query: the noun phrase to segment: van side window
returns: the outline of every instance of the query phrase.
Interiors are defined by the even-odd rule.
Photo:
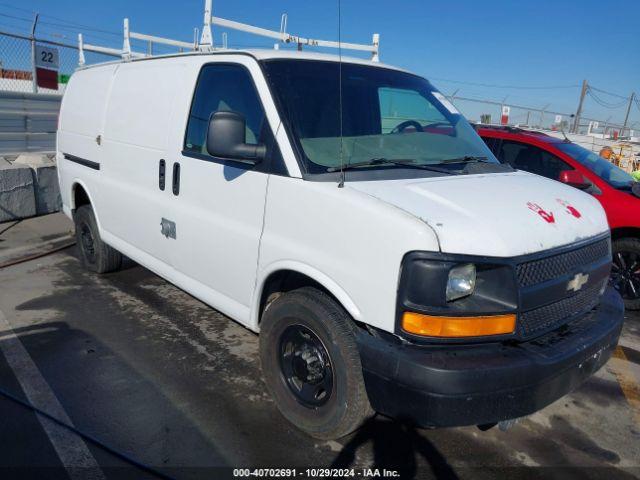
[[[212,113],[219,111],[232,111],[242,114],[246,121],[246,144],[256,144],[263,141],[263,130],[268,128],[266,117],[259,98],[249,73],[240,65],[208,65],[202,68],[195,91],[188,121],[184,147],[186,151],[208,155],[206,148],[206,137],[209,119]]]
[[[542,149],[535,146],[511,141],[503,141],[497,156],[501,162],[510,164],[514,168],[546,177],[555,180],[559,180],[560,172],[566,170],[575,170],[570,165],[554,155]]]
[[[243,66],[228,64],[210,64],[203,67],[200,73],[195,90],[188,120],[184,146],[184,152],[205,159],[213,159],[206,150],[206,138],[210,115],[218,111],[232,111],[242,114],[246,120],[245,142],[249,144],[265,144],[267,151],[266,159],[257,165],[253,170],[280,175],[287,175],[287,170],[280,151],[267,119],[259,97],[250,74]]]

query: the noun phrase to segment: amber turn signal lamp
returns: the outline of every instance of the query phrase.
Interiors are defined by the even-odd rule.
[[[409,333],[417,335],[433,337],[448,337],[452,338],[461,337],[472,337],[508,334],[514,333],[517,315],[513,314],[486,316],[458,317],[438,316],[427,315],[411,312],[404,312],[402,319],[402,326],[403,330]]]

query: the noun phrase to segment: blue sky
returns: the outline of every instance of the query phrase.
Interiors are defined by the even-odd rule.
[[[539,0],[535,1],[491,0],[481,2],[472,0],[395,2],[374,0],[342,0],[342,36],[344,41],[368,43],[373,32],[381,33],[381,61],[404,67],[431,79],[435,85],[448,94],[459,88],[458,95],[496,100],[507,98],[507,103],[539,107],[550,104],[549,109],[565,112],[575,112],[579,94],[579,85],[585,77],[596,88],[625,96],[634,91],[640,94],[640,0]],[[111,0],[107,1],[47,0],[22,0],[18,3],[0,0],[0,28],[19,27],[22,21],[2,16],[2,13],[28,17],[29,13],[10,6],[41,12],[49,25],[42,25],[43,31],[69,36],[68,41],[75,42],[72,29],[61,29],[69,22],[93,26],[108,31],[121,32],[122,17],[129,16],[134,31],[191,40],[193,27],[201,27],[204,0]],[[214,0],[214,15],[278,30],[281,12],[288,12],[288,30],[293,33],[326,39],[337,39],[337,1],[281,0]],[[621,122],[626,107],[606,109],[587,96],[585,114],[592,117]],[[272,41],[228,31],[230,46],[272,46]],[[100,33],[93,41],[120,46],[120,39],[115,35]],[[611,104],[619,104],[622,99],[601,94],[601,98]],[[640,126],[640,110],[634,104],[631,117]],[[539,88],[493,88],[474,84],[480,84]],[[213,34],[219,41],[221,31]]]

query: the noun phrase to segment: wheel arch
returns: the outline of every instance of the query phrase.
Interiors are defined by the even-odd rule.
[[[100,232],[102,232],[102,227],[93,197],[89,189],[83,181],[79,179],[74,179],[71,188],[71,214],[78,208],[83,205],[90,205],[93,210],[97,225]]]
[[[89,205],[94,206],[93,199],[90,194],[86,184],[82,180],[75,178],[71,185],[71,209],[74,210],[83,205]]]
[[[611,230],[611,236],[613,241],[628,237],[635,238],[640,238],[640,227],[619,227]]]
[[[93,205],[93,203],[86,187],[80,180],[75,180],[72,185],[71,190],[71,209],[75,210],[81,206],[86,204]]]
[[[280,294],[305,286],[313,286],[327,293],[347,311],[355,321],[361,321],[361,312],[355,303],[343,288],[327,275],[311,266],[299,262],[285,261],[274,264],[262,272],[257,281],[251,316],[251,323],[255,330],[259,330],[263,310],[270,300]]]

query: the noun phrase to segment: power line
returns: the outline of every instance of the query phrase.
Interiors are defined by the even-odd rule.
[[[1,3],[0,1],[0,6],[2,6],[15,10],[34,14],[37,13],[31,10],[4,3]]]
[[[122,33],[103,29],[91,26],[73,22],[70,22],[64,19],[57,17],[45,14],[40,16],[42,17],[49,18],[63,22],[63,24],[68,26],[73,27],[84,29],[91,31],[109,34],[109,35],[113,35],[118,37],[122,37]]]
[[[76,41],[73,35],[68,35],[61,33],[57,30],[46,26],[41,26],[43,27],[38,28],[37,36],[39,39],[43,37],[50,36],[58,37],[67,38],[74,42]],[[112,38],[101,35],[90,33],[83,33],[84,39],[90,41],[93,39],[108,43],[110,45],[117,45],[117,42]]]
[[[530,90],[543,90],[564,89],[577,88],[581,85],[569,85],[547,86],[523,86],[507,85],[491,84],[471,82],[448,79],[436,77],[428,77],[434,80],[453,83],[473,86],[477,86],[491,88],[515,89]]]
[[[74,22],[71,22],[65,19],[51,15],[45,14],[41,14],[39,17],[56,20],[61,23],[50,22],[41,20],[39,23],[44,23],[62,28],[70,29],[75,27],[76,32],[78,28],[96,32],[104,33],[120,37],[123,35],[117,32]],[[33,14],[36,14],[37,12],[30,10],[12,6],[4,3],[0,3],[0,7],[5,7]],[[34,20],[29,18],[20,17],[4,13],[0,13],[0,16],[31,22]]]
[[[594,92],[599,90],[592,88],[594,87],[589,86],[587,92],[594,101],[601,106],[607,108],[612,109],[616,109],[622,107],[629,99],[629,97],[624,97],[621,102],[617,103],[612,103],[605,100],[600,97]]]
[[[16,20],[25,21],[23,22],[33,23],[33,19],[31,18],[32,19],[6,14],[0,13],[0,16]]]
[[[60,29],[71,31],[78,32],[79,28],[75,26],[67,24],[63,24],[41,20],[39,23],[40,24],[48,25],[56,27]],[[87,30],[92,32],[107,33],[115,36],[122,37],[122,34],[117,34],[113,32],[110,32],[102,30],[90,28],[87,28]]]
[[[627,100],[629,99],[629,96],[625,96],[609,92],[605,90],[594,87],[590,85],[589,84],[589,88],[598,92],[605,94],[622,99]]]

